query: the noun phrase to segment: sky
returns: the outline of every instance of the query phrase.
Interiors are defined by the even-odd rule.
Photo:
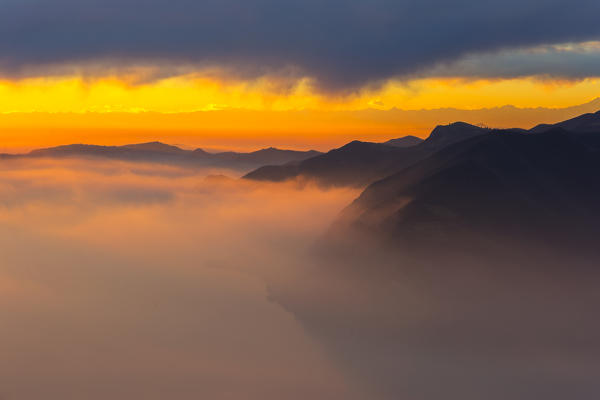
[[[273,143],[281,146],[325,148],[356,138],[388,138],[405,133],[425,136],[439,120],[415,121],[394,117],[395,110],[432,110],[439,109],[478,110],[511,105],[521,109],[566,108],[588,103],[600,96],[600,28],[596,19],[600,5],[594,0],[497,1],[387,0],[366,1],[352,0],[225,0],[152,0],[141,3],[135,0],[2,0],[0,18],[0,126],[5,136],[2,148],[23,149],[68,142],[91,141],[100,143],[160,139],[185,145],[221,148],[255,148]],[[369,110],[387,111],[368,123],[349,126],[344,114]],[[147,114],[169,114],[174,130],[166,127],[143,134],[152,117]],[[513,113],[496,112],[509,125],[542,123],[533,114],[525,122]],[[98,114],[110,117],[112,130],[96,128]],[[75,126],[59,114],[85,114]],[[21,113],[23,122],[17,124],[4,116]],[[252,119],[238,116],[251,111]]]
[[[598,390],[599,355],[597,318],[598,276],[594,273],[566,277],[545,272],[544,277],[503,269],[502,274],[469,278],[451,265],[436,277],[446,286],[440,291],[420,275],[378,277],[373,267],[385,268],[399,260],[384,252],[369,253],[367,262],[358,259],[324,268],[312,252],[344,210],[360,193],[359,189],[315,187],[306,182],[259,183],[238,179],[239,171],[95,159],[5,158],[0,164],[0,400],[275,399],[388,400],[402,397],[436,400],[453,392],[463,399],[583,398]],[[600,0],[0,0],[0,154],[71,143],[114,145],[158,140],[187,148],[254,150],[264,147],[328,150],[356,139],[382,141],[405,135],[427,136],[434,126],[459,120],[499,128],[556,122],[600,109]]]

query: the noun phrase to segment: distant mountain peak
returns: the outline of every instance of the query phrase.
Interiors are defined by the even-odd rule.
[[[530,132],[535,133],[540,133],[552,128],[553,127],[559,127],[568,131],[591,132],[600,132],[600,110],[596,111],[597,112],[583,114],[574,118],[554,124],[540,124],[531,129]],[[599,99],[598,98],[600,104],[600,97]]]
[[[136,144],[131,144],[123,146],[123,148],[127,148],[132,149],[149,151],[168,152],[181,152],[186,151],[178,147],[157,141],[151,141],[153,142],[148,142]]]
[[[428,146],[433,145],[437,146],[446,145],[480,135],[489,133],[490,129],[481,127],[464,122],[459,121],[446,125],[439,125],[434,128],[428,138],[423,143]]]
[[[265,153],[269,153],[285,151],[287,150],[283,150],[270,146],[272,147],[264,148],[253,152],[251,153],[258,154]]]
[[[106,146],[82,144],[72,144],[43,149],[33,150],[21,157],[95,157],[133,161],[168,163],[180,165],[211,166],[246,170],[266,165],[281,165],[293,162],[298,162],[322,153],[313,150],[309,151],[281,150],[273,147],[250,153],[225,152],[217,153],[209,153],[200,148],[193,150],[187,150],[157,141],[117,146]],[[3,159],[11,157],[10,155],[1,155]]]
[[[383,152],[398,150],[393,147],[397,147],[382,143],[366,142],[364,141],[354,140],[350,142],[337,149],[332,150],[331,152],[359,152],[357,153],[376,151],[385,151]]]
[[[434,135],[442,133],[452,133],[458,130],[463,129],[483,129],[481,127],[461,121],[455,121],[457,122],[450,123],[446,125],[437,125],[432,131],[430,135]]]
[[[356,140],[354,140],[342,146],[341,148],[350,147],[378,147],[383,145],[384,144],[371,142]]]
[[[366,142],[358,140],[352,140],[352,141],[342,146],[342,148],[347,147],[353,147],[360,146],[368,144],[370,144],[370,142]]]
[[[424,139],[411,135],[407,135],[402,137],[392,139],[385,142],[382,144],[398,147],[411,147],[419,144],[424,141],[422,140]]]

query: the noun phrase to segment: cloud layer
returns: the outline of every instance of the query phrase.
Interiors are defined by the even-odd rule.
[[[563,266],[545,263],[507,265],[472,263],[471,257],[447,257],[447,253],[428,250],[435,263],[419,262],[386,248],[369,246],[370,241],[354,242],[351,248],[337,246],[330,235],[323,235],[338,214],[359,193],[348,189],[324,190],[296,183],[264,184],[215,177],[204,179],[204,172],[175,167],[92,160],[39,160],[0,162],[0,359],[0,397],[31,400],[110,399],[238,400],[306,399],[363,400],[460,398],[470,400],[597,398],[600,391],[600,326],[597,321],[599,273],[596,268],[582,268],[576,261]]]
[[[532,48],[476,54],[472,54],[451,62],[439,64],[425,72],[426,75],[440,77],[467,77],[475,79],[480,78],[517,78],[533,76],[552,79],[552,78],[574,80],[600,76],[600,42],[596,41],[562,46],[541,46]]]
[[[310,398],[353,399],[352,391],[348,383],[290,314],[268,300],[263,276],[285,273],[301,261],[292,255],[300,252],[355,193],[347,191],[300,190],[293,186],[260,186],[224,180],[203,181],[203,172],[162,166],[75,160],[59,161],[0,162],[0,318],[4,323],[0,335],[0,397],[10,399],[199,399],[303,399]]]
[[[80,65],[103,60],[113,66],[144,65],[160,66],[157,73],[168,74],[187,65],[197,68],[217,68],[244,78],[272,74],[313,77],[321,89],[349,89],[393,77],[409,75],[443,62],[456,60],[468,54],[549,44],[597,40],[600,36],[600,26],[597,22],[600,6],[596,0],[495,1],[379,0],[367,2],[355,0],[248,0],[200,0],[156,0],[141,2],[133,0],[32,0],[22,1],[10,0],[2,3],[0,17],[0,64],[4,74],[26,74],[56,65]]]

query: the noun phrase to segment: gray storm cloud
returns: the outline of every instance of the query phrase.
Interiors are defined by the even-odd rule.
[[[191,65],[195,68],[217,67],[243,78],[280,73],[313,77],[322,90],[348,89],[394,77],[410,75],[444,62],[452,62],[469,54],[530,47],[548,44],[588,41],[600,39],[600,26],[597,22],[600,6],[596,0],[494,1],[463,0],[451,2],[439,0],[412,1],[304,0],[223,0],[219,1],[163,0],[142,1],[128,0],[31,0],[23,1],[5,0],[0,5],[0,66],[5,75],[24,75],[63,65],[74,65],[109,59],[112,65],[160,65],[161,74],[175,73],[183,65]],[[564,75],[580,69],[580,61],[575,56]],[[533,73],[546,73],[543,62]]]

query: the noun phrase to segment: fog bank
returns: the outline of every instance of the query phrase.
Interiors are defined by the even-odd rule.
[[[294,318],[280,306],[268,300],[265,274],[286,274],[286,269],[298,267],[298,257],[355,194],[351,191],[326,191],[293,185],[257,185],[219,177],[205,178],[206,174],[224,171],[197,171],[162,166],[93,161],[36,161],[0,163],[0,317],[3,325],[0,334],[0,395],[5,399],[260,399],[353,398],[353,386]]]

